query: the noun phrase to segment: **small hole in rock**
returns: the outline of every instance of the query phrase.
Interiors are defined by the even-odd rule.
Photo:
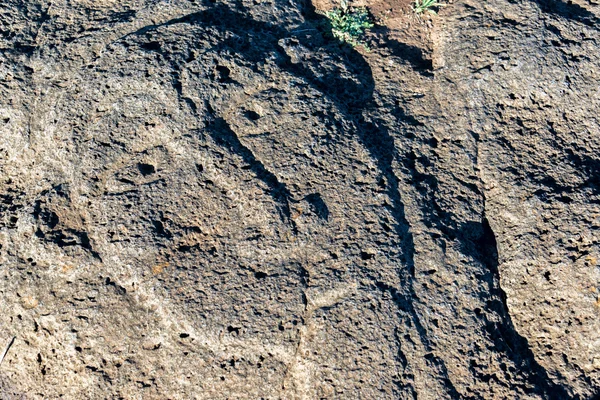
[[[261,116],[257,113],[256,112],[251,110],[247,110],[245,113],[245,117],[249,119],[250,120],[255,121],[259,119],[260,119]]]
[[[547,270],[544,274],[544,278],[548,281],[550,281],[550,277],[551,273],[548,271]]]
[[[365,252],[361,252],[361,254],[360,255],[362,260],[368,260],[373,258],[374,256],[375,255]]]
[[[152,41],[152,42],[142,44],[141,47],[146,50],[153,51],[160,51],[161,49],[161,45],[160,43],[156,41]]]
[[[147,176],[152,174],[156,172],[156,169],[154,165],[143,163],[139,163],[138,165],[138,169],[143,176]]]
[[[239,334],[240,328],[231,326],[228,326],[227,329],[228,332],[231,333],[235,333],[236,335]]]
[[[261,271],[258,271],[254,273],[255,277],[258,279],[263,279],[267,277],[268,275],[265,273]]]
[[[230,73],[231,73],[229,68],[226,68],[228,67],[218,65],[217,67],[216,65],[216,70],[218,74],[218,80],[221,82],[226,82],[228,79],[229,81]]]

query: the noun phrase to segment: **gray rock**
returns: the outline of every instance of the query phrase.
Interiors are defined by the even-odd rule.
[[[598,229],[598,4],[541,1],[464,2],[443,8],[433,30],[431,53],[397,40],[394,32],[377,34],[381,42],[370,54],[339,45],[323,34],[322,17],[306,5],[279,2],[99,1],[48,2],[8,0],[0,13],[0,338],[17,338],[1,366],[1,395],[40,399],[184,399],[447,398],[592,399],[600,393],[599,293]]]

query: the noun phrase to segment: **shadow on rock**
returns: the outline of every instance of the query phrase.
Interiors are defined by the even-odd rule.
[[[587,25],[588,26],[597,29],[599,28],[600,18],[588,10],[581,6],[570,1],[565,2],[560,0],[533,0],[539,5],[541,10],[546,13],[552,14]]]

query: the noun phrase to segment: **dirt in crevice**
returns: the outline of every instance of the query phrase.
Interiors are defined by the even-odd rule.
[[[429,58],[432,50],[431,33],[435,22],[438,17],[429,13],[418,15],[413,10],[414,1],[406,0],[358,1],[348,3],[352,7],[366,7],[372,17],[375,25],[366,35],[366,41],[373,50],[373,55],[358,46],[358,50],[366,57],[372,56],[377,57],[385,56],[386,53],[412,58]],[[319,14],[335,8],[339,8],[340,4],[332,0],[313,0],[312,5]]]

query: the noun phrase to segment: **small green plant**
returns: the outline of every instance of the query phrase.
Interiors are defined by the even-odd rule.
[[[438,7],[442,5],[436,0],[415,0],[414,3],[413,9],[416,14],[419,15],[423,14],[426,11],[430,13],[431,14],[436,14],[436,11],[431,8],[434,7]]]
[[[368,12],[365,7],[348,7],[347,0],[341,0],[341,8],[337,8],[326,12],[325,15],[330,21],[333,36],[342,41],[354,46],[362,45],[365,49],[370,50],[363,38],[366,30],[372,28],[374,25],[370,19]]]

